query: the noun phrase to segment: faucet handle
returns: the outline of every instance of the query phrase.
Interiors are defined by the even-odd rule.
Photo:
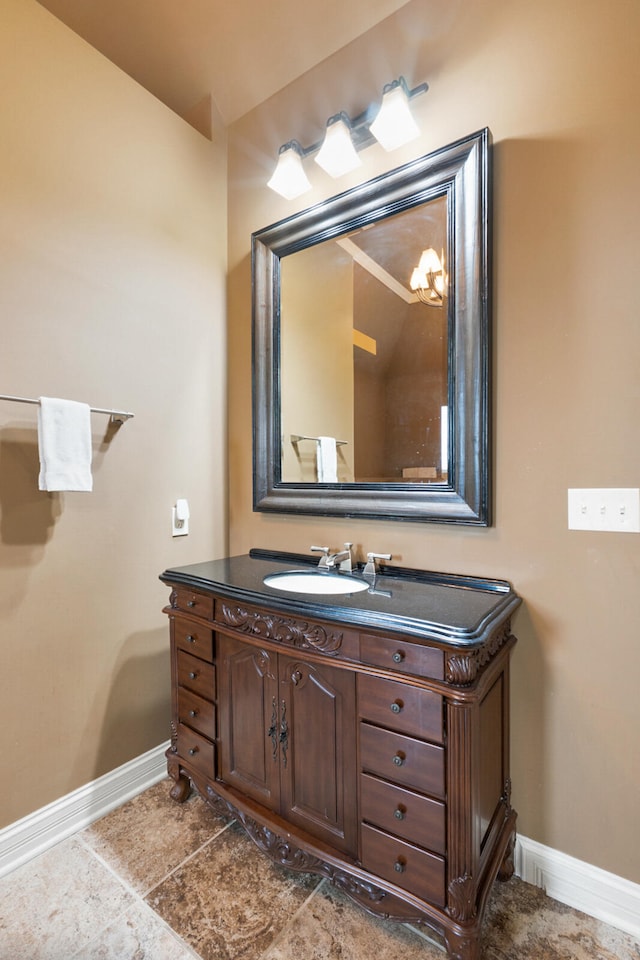
[[[311,552],[316,552],[324,554],[320,559],[319,566],[323,567],[328,565],[327,561],[330,549],[328,546],[313,546],[309,547]]]
[[[387,554],[368,552],[367,555],[367,562],[364,571],[364,576],[376,576],[376,568],[375,561],[376,559],[385,560],[392,560],[392,554]]]

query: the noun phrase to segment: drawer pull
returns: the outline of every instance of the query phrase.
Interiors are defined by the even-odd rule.
[[[194,709],[193,709],[189,711],[189,715],[192,719],[193,718],[197,717],[198,713],[198,711]]]
[[[185,638],[186,642],[190,643],[194,643],[196,641],[195,640],[194,636],[190,635],[186,635]]]
[[[196,600],[194,599],[190,599],[189,601],[188,599],[187,606],[191,608],[192,608],[196,606]]]
[[[402,766],[403,765],[405,760],[405,756],[400,753],[396,753],[398,754],[394,755],[393,760],[394,765],[398,766]]]
[[[394,871],[398,873],[403,873],[406,868],[406,864],[399,858],[394,864]]]
[[[403,707],[402,701],[396,700],[390,706],[391,711],[395,714],[399,714]]]
[[[402,807],[398,807],[394,812],[394,818],[400,821],[404,820],[406,815],[406,811]]]
[[[405,658],[405,653],[401,651],[397,651],[392,655],[392,659],[394,663],[399,664],[403,662]]]
[[[198,748],[197,746],[189,749],[189,754],[192,756],[196,755],[198,752]]]
[[[197,677],[197,673],[193,671],[189,672],[189,677],[191,680],[195,680]]]

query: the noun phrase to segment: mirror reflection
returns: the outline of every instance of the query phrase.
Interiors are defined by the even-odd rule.
[[[281,298],[280,333],[282,481],[295,483],[380,482],[433,484],[446,482],[448,466],[448,397],[447,196],[441,195],[424,204],[283,257],[280,266]]]

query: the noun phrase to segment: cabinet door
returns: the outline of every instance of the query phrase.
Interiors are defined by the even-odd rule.
[[[288,819],[335,847],[355,856],[357,847],[355,676],[349,671],[323,665],[312,665],[281,654],[279,661],[280,700],[285,736],[281,744],[281,813]]]
[[[220,636],[218,645],[220,677],[218,694],[220,729],[220,773],[223,780],[272,809],[277,810],[279,806],[279,747],[281,706],[278,700],[277,657],[265,651],[228,637]]]

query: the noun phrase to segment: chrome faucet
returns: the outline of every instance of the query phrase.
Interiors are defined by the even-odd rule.
[[[339,569],[344,572],[352,572],[352,556],[351,549],[354,543],[348,542],[344,542],[344,550],[330,554],[329,547],[321,546],[310,546],[311,552],[321,552],[322,556],[319,561],[318,567],[322,569],[335,569],[338,564]]]

